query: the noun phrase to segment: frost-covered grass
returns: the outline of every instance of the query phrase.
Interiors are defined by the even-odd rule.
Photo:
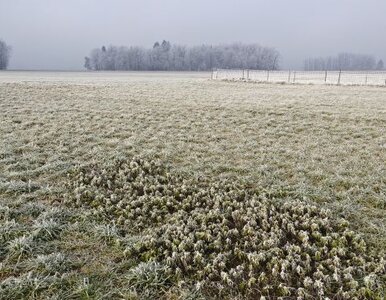
[[[116,206],[114,193],[103,198],[104,208],[98,212],[91,205],[100,205],[98,201],[85,206],[83,202],[65,201],[73,191],[67,186],[73,177],[66,177],[80,165],[96,171],[113,166],[112,157],[139,155],[151,159],[156,158],[182,178],[203,178],[212,182],[223,180],[237,181],[250,188],[262,189],[282,201],[288,198],[331,211],[333,217],[347,219],[353,232],[361,235],[367,245],[366,255],[384,256],[386,247],[386,101],[384,88],[366,87],[273,85],[212,81],[205,74],[131,73],[34,73],[0,72],[0,281],[0,299],[29,297],[54,298],[126,298],[145,297],[141,281],[132,282],[147,265],[141,265],[128,249],[150,246],[152,242],[149,233],[139,234],[140,226],[158,224],[151,233],[157,235],[166,251],[172,251],[166,237],[159,232],[162,225],[171,233],[178,233],[178,228],[184,229],[183,212],[178,210],[175,220],[167,223],[161,218],[175,208],[173,203],[161,203],[157,214],[144,214],[137,223],[131,221],[132,206],[121,209],[130,218],[117,218],[110,222]],[[163,283],[164,298],[172,299],[201,299],[203,295],[197,285],[186,282],[178,282],[168,273],[164,279],[149,275]],[[359,280],[343,279],[349,284],[372,287],[374,280],[371,274]],[[163,254],[146,250],[151,257],[160,260],[153,270],[163,270]],[[219,280],[237,282],[237,276],[225,272]],[[210,262],[210,273],[215,264],[210,257],[203,257]],[[287,286],[281,286],[280,293],[287,293]],[[338,273],[343,278],[352,271]],[[203,213],[199,211],[196,216],[200,221]],[[182,257],[189,259],[188,254],[181,253]],[[197,271],[193,264],[191,273]]]

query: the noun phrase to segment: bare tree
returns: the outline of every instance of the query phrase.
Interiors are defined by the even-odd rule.
[[[362,54],[344,53],[340,53],[336,56],[323,57],[315,58],[309,58],[304,61],[304,69],[307,71],[333,70],[349,70],[353,71],[358,70],[372,70],[376,69],[376,62],[375,58],[371,55]]]
[[[243,44],[239,43],[211,46],[213,45],[205,45],[189,47],[178,45],[173,45],[169,42],[163,39],[162,43],[155,42],[152,48],[148,49],[137,47],[120,47],[110,46],[92,50],[90,54],[90,58],[87,62],[90,68],[94,70],[176,70],[206,71],[215,68],[241,68],[275,70],[279,68],[279,54],[275,49],[261,46],[257,44]]]
[[[84,66],[87,70],[91,70],[92,69],[91,62],[90,58],[86,56],[84,59],[85,59],[84,64]]]
[[[11,53],[11,47],[6,44],[3,40],[0,40],[0,70],[3,70],[7,69],[8,66]]]

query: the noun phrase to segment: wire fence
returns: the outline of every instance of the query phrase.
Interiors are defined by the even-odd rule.
[[[262,82],[283,83],[321,84],[350,85],[367,85],[386,86],[386,71],[307,71],[279,71],[259,70],[237,69],[218,69],[212,71],[212,79],[225,80],[236,80]]]

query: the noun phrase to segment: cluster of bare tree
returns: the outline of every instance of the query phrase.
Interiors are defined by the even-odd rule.
[[[89,57],[85,57],[85,68],[89,70],[150,70],[173,71],[203,71],[210,70],[214,68],[232,68],[255,69],[275,70],[279,68],[279,53],[275,49],[254,44],[244,44],[236,43],[228,45],[218,45],[216,46],[206,45],[190,47],[179,45],[173,45],[169,42],[165,40],[161,43],[156,42],[152,48],[148,49],[140,47],[119,47],[113,46],[97,48],[92,50]]]
[[[382,60],[379,60],[377,64],[375,57],[371,55],[359,54],[345,53],[341,53],[336,56],[323,57],[317,58],[309,58],[304,61],[304,69],[307,71],[334,70],[347,70],[351,71],[358,70],[384,70],[384,64]]]
[[[3,40],[0,40],[0,70],[4,70],[7,69],[9,62],[11,51],[11,47],[6,44]]]

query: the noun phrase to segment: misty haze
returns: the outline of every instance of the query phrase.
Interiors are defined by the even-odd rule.
[[[8,68],[15,69],[28,69],[81,70],[83,66],[83,59],[91,49],[105,45],[151,47],[157,41],[167,40],[174,44],[191,46],[226,44],[235,42],[256,43],[277,49],[281,55],[281,66],[285,69],[301,69],[305,58],[332,56],[341,52],[360,53],[372,55],[378,59],[386,57],[386,42],[382,35],[386,30],[386,19],[384,15],[386,8],[386,2],[381,0],[359,1],[360,0],[326,1],[250,1],[187,1],[169,0],[160,2],[155,0],[137,1],[127,1],[117,0],[106,2],[85,0],[53,1],[44,0],[30,1],[17,0],[13,1],[1,0],[0,5],[0,37],[13,47],[13,57]]]
[[[378,300],[386,298],[386,38],[386,2],[379,0],[210,1],[36,0],[0,0],[0,300],[39,299],[101,299],[180,300],[217,299]]]

